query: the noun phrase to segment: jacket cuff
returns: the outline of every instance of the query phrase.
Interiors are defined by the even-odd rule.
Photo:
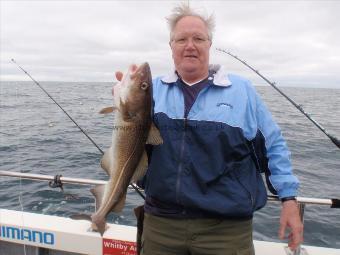
[[[295,196],[291,196],[289,197],[285,197],[281,199],[281,201],[282,203],[288,201],[295,200],[296,201],[297,200]]]
[[[288,190],[283,190],[278,192],[279,199],[281,200],[285,198],[292,197],[297,197],[297,189],[286,189]]]

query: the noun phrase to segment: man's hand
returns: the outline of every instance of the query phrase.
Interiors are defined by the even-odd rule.
[[[303,225],[300,218],[298,205],[296,200],[290,200],[288,201],[283,202],[282,207],[280,222],[279,238],[282,239],[289,239],[289,241],[288,245],[291,250],[294,250],[302,243],[303,239]],[[286,229],[287,227],[291,230],[288,236],[285,236]]]

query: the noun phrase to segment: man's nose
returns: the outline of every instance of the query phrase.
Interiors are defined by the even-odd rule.
[[[194,48],[195,46],[195,44],[193,38],[188,38],[185,46],[187,47],[185,48]]]

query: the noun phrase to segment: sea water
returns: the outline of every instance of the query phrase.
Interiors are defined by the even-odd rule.
[[[1,82],[0,87],[0,170],[52,175],[60,174],[67,177],[107,180],[106,174],[100,167],[101,154],[57,106],[32,82]],[[269,86],[258,86],[257,89],[278,123],[292,153],[294,172],[301,182],[299,196],[322,198],[340,198],[340,150],[319,130],[305,117],[285,99]],[[48,186],[48,182],[26,180],[0,176],[0,208],[19,210],[44,214],[66,216],[81,212],[91,214],[94,210],[94,199],[89,191],[90,186],[64,184],[64,193],[59,189],[53,189]],[[78,123],[104,151],[111,143],[113,116],[97,114],[99,110],[112,104],[111,83],[79,83],[57,82],[41,82],[41,84]],[[329,132],[340,139],[340,89],[293,88],[287,87],[281,89],[300,105]],[[332,209],[328,206],[307,205],[305,212],[304,244],[310,245],[340,248],[340,209]],[[281,206],[280,202],[269,202],[263,209],[255,213],[254,222],[254,239],[278,242],[279,219]],[[143,203],[142,199],[134,190],[129,190],[126,205],[122,214],[110,214],[108,220],[119,224],[136,225],[133,208]]]

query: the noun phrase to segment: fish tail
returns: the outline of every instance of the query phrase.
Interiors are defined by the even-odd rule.
[[[105,218],[99,217],[98,217],[95,215],[94,215],[90,218],[92,218],[92,229],[97,232],[99,232],[102,237],[107,228],[107,226]]]

